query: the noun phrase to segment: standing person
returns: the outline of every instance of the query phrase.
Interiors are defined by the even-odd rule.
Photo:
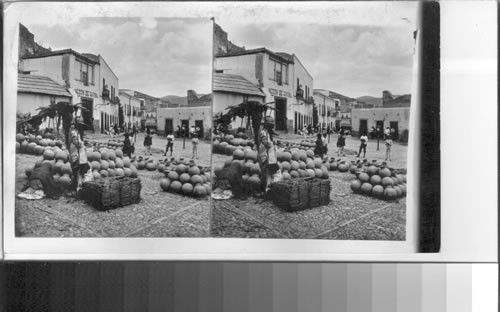
[[[345,156],[344,151],[345,143],[345,139],[343,131],[340,131],[340,133],[337,142],[338,151],[337,152],[338,156]]]
[[[385,160],[392,161],[392,148],[393,142],[390,135],[386,135],[385,141],[386,149],[386,156]]]
[[[187,130],[185,125],[183,125],[181,130],[182,134],[182,137],[186,137],[186,134]]]
[[[179,124],[177,127],[177,137],[181,137],[181,128]]]
[[[391,138],[392,140],[396,140],[397,139],[396,137],[396,133],[394,128],[391,128],[390,130]]]
[[[133,125],[132,131],[134,139],[134,142],[136,142],[136,140],[137,128],[135,122]]]
[[[171,157],[173,152],[173,148],[174,138],[175,140],[173,133],[170,131],[166,138],[167,138],[167,142],[166,149],[164,155],[165,156],[167,156],[168,151],[170,148],[170,155]]]
[[[192,151],[192,159],[198,159],[198,148],[199,140],[196,134],[194,133],[193,132],[192,139],[192,146],[193,144]]]
[[[108,129],[110,135],[113,139],[114,136],[114,132],[115,134],[114,129],[114,125],[112,124],[110,124],[109,129],[109,131]]]
[[[190,128],[190,136],[191,138],[194,137],[195,132],[195,128],[193,124]]]
[[[151,151],[152,141],[152,137],[148,130],[146,134],[146,136],[144,140],[145,151],[145,155],[150,154],[148,155],[152,155]]]
[[[132,145],[129,136],[131,135],[127,132],[126,131],[124,135],[125,137],[123,144],[123,148],[122,150],[124,155],[129,156],[127,157],[131,158],[132,152]]]
[[[302,131],[303,133],[304,138],[305,140],[308,133],[308,130],[306,125],[305,124]]]
[[[390,128],[388,127],[387,126],[384,132],[384,136],[386,137],[390,136],[391,132],[390,133]]]
[[[114,126],[114,131],[116,135],[119,135],[119,128],[117,123],[115,123]]]
[[[272,176],[279,170],[279,166],[277,160],[277,154],[276,147],[273,141],[273,132],[274,120],[270,117],[266,117],[262,126],[260,134],[259,156],[261,168],[263,179],[262,178],[263,188],[266,193],[270,188],[272,181]]]
[[[82,187],[83,182],[88,179],[90,168],[87,158],[86,153],[86,149],[76,128],[76,125],[73,123],[71,127],[70,134],[71,139],[69,149],[73,180],[73,186],[78,193]],[[89,176],[92,177],[91,171]]]
[[[317,133],[316,147],[315,148],[314,152],[317,156],[318,154],[320,158],[323,159],[324,150],[323,137],[321,133]]]
[[[325,133],[327,132],[323,133],[322,142],[323,140],[324,151],[324,155],[327,155],[328,149],[328,144],[327,133]]]
[[[308,135],[312,135],[313,133],[312,125],[310,124],[309,123],[307,130],[308,128]]]
[[[362,150],[363,152],[363,158],[367,157],[366,156],[366,150],[368,139],[366,132],[365,133],[364,132],[360,138],[360,144],[359,151],[357,156],[359,159]]]

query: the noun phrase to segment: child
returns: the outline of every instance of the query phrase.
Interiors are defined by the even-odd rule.
[[[198,154],[197,150],[199,142],[199,140],[196,134],[193,134],[192,141],[193,148],[192,153],[193,153],[192,158],[193,159],[198,159]]]
[[[359,151],[357,156],[359,159],[361,152],[362,150],[363,152],[363,158],[365,158],[366,154],[366,150],[368,139],[366,132],[360,137],[360,144]]]
[[[172,132],[170,132],[167,136],[167,142],[166,149],[164,155],[165,156],[167,156],[167,153],[170,148],[170,156],[172,156],[173,150],[174,136]]]
[[[386,146],[386,156],[385,160],[388,161],[386,160],[392,161],[392,148],[393,142],[390,135],[391,134],[387,135],[386,136],[385,144]]]
[[[337,141],[338,152],[338,156],[345,156],[344,152],[345,140],[344,133],[341,131]]]
[[[152,139],[151,135],[148,131],[144,140],[145,151],[145,155],[147,155],[149,152],[149,155],[152,155],[151,150],[152,143]]]

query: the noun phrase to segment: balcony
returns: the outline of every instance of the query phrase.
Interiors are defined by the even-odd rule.
[[[304,102],[307,104],[314,104],[314,100],[313,96],[309,96],[309,98],[305,98],[305,100],[303,97]],[[323,115],[324,117],[324,113],[323,111]]]
[[[297,88],[296,94],[296,98],[299,100],[304,100],[304,90],[299,88],[298,90]]]
[[[103,88],[102,94],[102,98],[108,100],[110,99],[110,90],[105,88],[104,90]]]
[[[113,104],[119,104],[120,102],[119,97],[115,97],[111,99],[110,98],[110,102]]]

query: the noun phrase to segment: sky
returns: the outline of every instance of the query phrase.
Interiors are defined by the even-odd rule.
[[[378,23],[375,12],[370,15],[371,21],[363,20],[362,10],[344,10],[336,14],[340,17],[326,20],[320,15],[316,15],[317,21],[313,18],[292,23],[282,19],[277,22],[253,18],[234,20],[215,19],[217,23],[228,33],[228,39],[238,46],[243,46],[247,49],[265,47],[276,52],[294,53],[314,78],[314,89],[327,89],[351,97],[370,96],[381,97],[383,89],[399,95],[411,93],[415,42],[412,35],[416,28],[416,6],[412,3],[404,7],[399,7],[397,11],[389,9],[380,3],[378,10],[383,17]],[[364,14],[371,10],[365,9]]]
[[[212,27],[211,16],[227,32],[231,41],[248,49],[262,47],[279,52],[295,53],[314,78],[314,88],[331,90],[352,97],[368,95],[380,97],[384,89],[396,94],[411,93],[414,50],[413,32],[417,29],[417,3],[409,1],[392,1],[272,2],[231,2],[105,2],[96,7],[93,3],[17,3],[8,7],[6,20],[10,26],[10,21],[22,22],[35,36],[36,41],[53,50],[71,48],[77,51],[102,55],[119,78],[121,89],[132,89],[155,96],[175,95],[184,96],[189,88],[201,94],[210,92],[212,63]]]
[[[192,89],[201,94],[211,93],[212,21],[208,18],[159,18],[87,17],[63,24],[53,23],[49,24],[39,23],[35,20],[22,23],[35,35],[35,41],[44,46],[56,50],[70,48],[81,53],[101,54],[119,79],[119,85],[121,89],[133,89],[157,97],[169,95],[186,96],[188,89]]]

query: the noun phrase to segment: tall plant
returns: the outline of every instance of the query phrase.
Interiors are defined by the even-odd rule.
[[[50,118],[57,118],[57,130],[62,122],[62,129],[63,127],[64,138],[67,146],[69,146],[70,140],[70,134],[71,124],[74,118],[75,113],[80,109],[83,110],[88,110],[83,107],[81,103],[73,104],[63,101],[59,102],[50,104],[49,106],[40,108],[39,113],[35,116],[41,119]]]
[[[257,148],[260,144],[260,138],[259,134],[260,128],[267,111],[274,109],[269,103],[263,103],[255,101],[248,101],[237,105],[228,107],[227,112],[219,116],[219,120],[223,121],[227,121],[229,119],[234,121],[237,118],[245,118],[249,121],[252,128],[252,132],[254,141]]]

